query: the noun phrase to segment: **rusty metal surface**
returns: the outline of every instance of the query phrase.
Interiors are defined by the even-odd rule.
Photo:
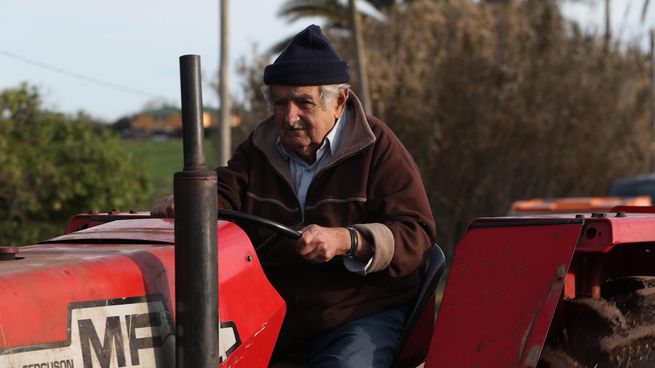
[[[87,241],[90,243],[106,240],[117,240],[151,242],[174,244],[174,238],[173,219],[167,218],[147,218],[143,219],[119,220],[109,222],[72,233],[60,236],[43,243],[59,243]]]
[[[0,261],[9,261],[14,260],[16,259],[16,255],[18,252],[18,247],[12,246],[0,246]]]
[[[581,222],[563,221],[559,223],[547,218],[540,225],[538,219],[526,219],[522,224],[519,218],[508,222],[498,221],[485,224],[473,224],[457,247],[438,315],[425,367],[534,367],[539,356],[563,286],[565,273],[571,261],[582,226]]]
[[[150,218],[150,212],[144,212],[131,211],[127,212],[120,212],[113,210],[106,213],[99,213],[95,211],[90,211],[87,213],[82,213],[74,215],[68,222],[64,234],[67,234],[103,224],[111,221],[127,219]]]

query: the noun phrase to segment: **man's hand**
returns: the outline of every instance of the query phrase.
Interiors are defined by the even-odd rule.
[[[330,261],[334,256],[347,254],[350,249],[350,234],[346,228],[338,227],[333,227],[329,228],[316,225],[310,225],[300,230],[301,236],[295,243],[297,252],[307,261],[313,263],[318,263]]]
[[[150,211],[151,217],[166,217],[170,218],[174,217],[174,199],[173,195],[170,195],[157,200]]]

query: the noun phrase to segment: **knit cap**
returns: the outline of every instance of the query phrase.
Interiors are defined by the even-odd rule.
[[[264,84],[269,85],[274,84],[300,86],[336,84],[349,82],[348,65],[338,54],[317,25],[310,25],[294,37],[274,62],[266,67],[264,71]]]

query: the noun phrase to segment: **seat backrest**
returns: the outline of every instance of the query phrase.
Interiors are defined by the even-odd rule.
[[[411,307],[403,331],[401,335],[400,344],[394,359],[393,367],[415,367],[424,360],[428,350],[434,326],[435,304],[435,293],[436,287],[445,267],[445,255],[439,246],[435,243],[429,251],[422,273],[422,280],[420,289],[416,301]]]

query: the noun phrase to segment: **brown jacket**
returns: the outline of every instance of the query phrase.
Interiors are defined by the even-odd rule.
[[[227,167],[218,168],[220,206],[268,218],[289,226],[297,227],[312,224],[324,226],[342,226],[353,225],[374,244],[384,244],[393,251],[385,265],[372,265],[375,271],[364,276],[345,270],[341,256],[322,264],[308,264],[297,255],[291,241],[274,237],[258,254],[270,280],[287,303],[287,313],[278,346],[298,346],[302,341],[354,319],[394,306],[406,304],[415,297],[419,282],[418,272],[427,250],[435,239],[435,224],[418,169],[413,159],[387,125],[375,117],[365,114],[358,99],[351,93],[348,103],[348,116],[338,148],[328,165],[317,173],[307,192],[304,224],[290,176],[289,165],[275,147],[277,133],[274,120],[270,117],[259,124],[244,143],[238,146]],[[242,225],[256,247],[266,242],[273,233],[260,227]]]

